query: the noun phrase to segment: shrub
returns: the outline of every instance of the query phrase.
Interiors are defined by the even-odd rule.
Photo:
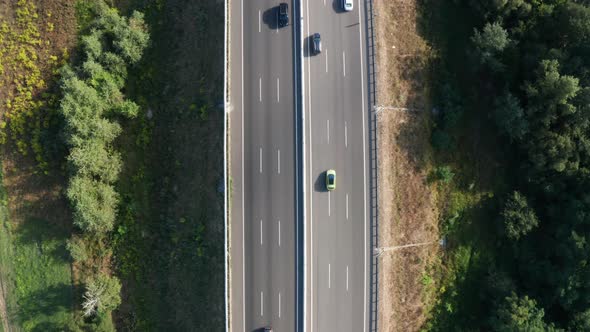
[[[81,262],[86,261],[89,257],[88,248],[85,241],[79,238],[74,238],[76,239],[71,239],[67,241],[66,247],[70,254],[73,260],[77,262]]]
[[[452,180],[455,174],[454,173],[449,166],[441,166],[436,168],[434,172],[435,174],[436,179],[444,183],[450,183]]]
[[[96,278],[89,281],[86,286],[86,290],[84,294],[84,301],[82,305],[85,318],[99,314],[103,314],[116,308],[121,302],[120,292],[121,290],[121,284],[118,278],[109,276],[101,273]]]

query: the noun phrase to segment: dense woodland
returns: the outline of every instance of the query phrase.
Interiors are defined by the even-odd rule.
[[[435,98],[440,108],[431,140],[442,161],[460,160],[459,155],[471,155],[468,159],[485,161],[485,154],[494,159],[486,167],[494,180],[488,185],[492,193],[476,207],[476,211],[448,214],[443,223],[450,241],[449,256],[470,247],[467,263],[453,272],[452,290],[436,307],[428,329],[440,331],[460,330],[505,331],[590,331],[590,0],[456,0],[442,5],[423,0],[423,11],[436,10],[441,12],[425,14],[425,30],[432,43],[441,49],[440,69],[435,71]],[[468,180],[455,185],[467,191],[474,187]],[[481,224],[468,219],[482,219]]]

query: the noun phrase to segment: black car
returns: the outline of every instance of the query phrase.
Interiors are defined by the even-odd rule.
[[[322,50],[321,37],[319,33],[315,33],[312,37],[312,54],[315,55],[319,54]]]
[[[284,27],[288,25],[289,24],[288,5],[287,3],[282,3],[279,5],[277,17],[279,27]]]

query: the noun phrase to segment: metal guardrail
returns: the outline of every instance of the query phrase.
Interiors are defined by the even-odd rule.
[[[365,0],[366,33],[367,37],[367,52],[368,86],[369,118],[369,147],[370,169],[370,219],[371,223],[370,240],[371,256],[370,275],[370,302],[369,306],[370,312],[369,331],[376,332],[378,328],[378,257],[374,255],[372,249],[378,247],[378,173],[377,146],[377,115],[375,107],[377,103],[376,75],[377,69],[375,54],[376,49],[374,33],[374,17],[373,0]]]

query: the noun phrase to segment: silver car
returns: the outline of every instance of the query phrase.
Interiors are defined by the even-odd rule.
[[[343,10],[346,11],[352,11],[353,9],[353,0],[341,0],[341,5]]]

